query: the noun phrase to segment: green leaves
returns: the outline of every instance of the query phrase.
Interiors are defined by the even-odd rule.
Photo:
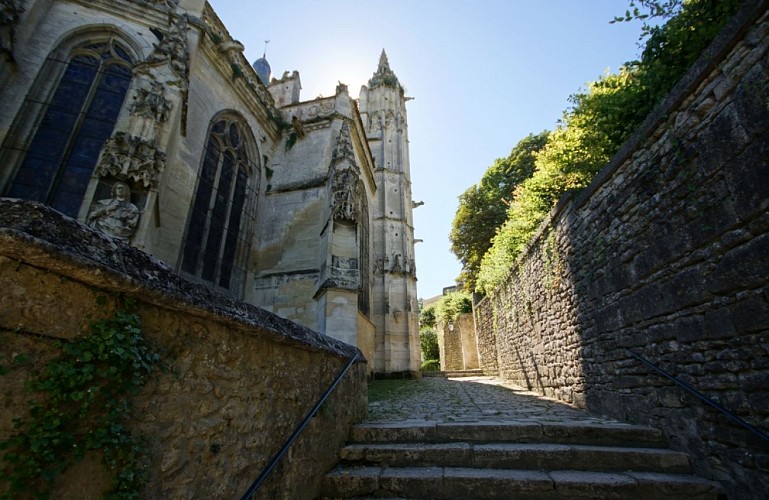
[[[608,162],[659,101],[663,99],[740,6],[741,0],[632,0],[625,16],[617,17],[615,21],[652,18],[669,19],[665,25],[644,27],[648,39],[640,60],[630,63],[616,74],[607,74],[588,84],[587,89],[570,96],[572,107],[564,113],[561,126],[550,134],[545,145],[534,156],[534,173],[516,186],[503,224],[498,224],[496,232],[481,258],[475,277],[475,290],[489,295],[506,279],[519,256],[559,198],[568,191],[583,189]]]
[[[548,132],[543,132],[537,135],[529,135],[518,143],[507,158],[497,159],[486,171],[478,184],[470,187],[459,197],[459,205],[452,224],[452,229],[449,238],[452,244],[452,250],[463,264],[463,269],[461,278],[466,290],[474,290],[482,258],[491,245],[491,241],[499,227],[503,224],[507,217],[507,209],[516,187],[533,174],[536,154],[546,143]]]
[[[126,309],[117,310],[111,318],[91,323],[89,334],[62,344],[61,356],[49,362],[40,377],[29,384],[30,389],[41,393],[41,397],[29,401],[30,419],[15,421],[16,434],[0,443],[0,449],[8,450],[4,458],[7,464],[1,477],[10,484],[9,494],[46,495],[56,476],[70,464],[82,458],[87,450],[103,449],[104,463],[115,470],[112,498],[136,498],[146,475],[141,466],[142,447],[136,443],[122,423],[131,412],[129,396],[137,391],[159,360],[159,356],[151,351],[142,336],[140,317]]]

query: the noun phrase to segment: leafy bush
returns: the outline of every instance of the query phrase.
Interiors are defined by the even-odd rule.
[[[570,100],[573,106],[565,112],[560,126],[548,136],[545,146],[535,154],[534,173],[516,187],[512,201],[507,212],[507,219],[498,229],[487,252],[482,257],[476,281],[476,290],[490,295],[508,276],[516,260],[556,202],[568,190],[584,188],[605,165],[658,102],[662,100],[739,7],[741,0],[668,0],[661,2],[650,0],[630,1],[634,12],[628,11],[619,21],[637,18],[670,17],[665,25],[645,28],[646,44],[640,60],[628,63],[618,74],[608,74],[589,84],[586,90],[573,95]],[[638,5],[649,10],[651,14],[641,14]]]
[[[421,370],[422,371],[440,371],[440,361],[437,359],[431,359],[422,363]]]
[[[465,292],[453,292],[443,296],[436,306],[437,313],[436,314],[438,319],[444,321],[455,321],[460,314],[472,313],[472,299],[469,293]]]
[[[533,174],[536,152],[544,148],[549,132],[543,132],[537,135],[530,134],[515,146],[508,157],[497,159],[486,171],[478,184],[470,187],[459,197],[459,205],[452,223],[452,229],[449,237],[452,251],[463,264],[462,272],[458,280],[468,292],[474,289],[482,258],[491,245],[491,241],[498,229],[507,220],[507,209],[516,187]]]
[[[420,310],[419,323],[421,329],[425,327],[430,328],[434,328],[436,324],[436,311],[435,306],[430,306]]]
[[[432,329],[426,328],[420,329],[420,344],[422,356],[422,359],[426,361],[439,359],[439,347],[437,335]]]

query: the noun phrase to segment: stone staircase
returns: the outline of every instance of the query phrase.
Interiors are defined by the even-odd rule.
[[[668,449],[661,432],[656,429],[619,423],[614,424],[583,422],[520,422],[434,423],[422,422],[365,423],[352,428],[349,443],[340,452],[340,463],[324,477],[322,498],[356,498],[379,497],[453,499],[542,498],[703,499],[725,498],[719,484],[691,475],[688,456]]]

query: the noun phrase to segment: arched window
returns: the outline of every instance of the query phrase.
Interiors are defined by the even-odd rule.
[[[132,78],[132,61],[127,51],[113,40],[84,44],[73,49],[65,60],[57,60],[55,55],[49,56],[47,66],[66,65],[53,92],[42,102],[32,93],[25,102],[25,109],[40,109],[36,116],[24,116],[22,121],[39,120],[27,138],[15,137],[14,144],[3,149],[13,149],[16,157],[20,159],[15,175],[5,191],[7,196],[43,202],[69,216],[77,217],[87,187],[102,146],[113,130]],[[9,156],[5,150],[3,157]]]
[[[239,297],[244,283],[246,261],[249,245],[249,240],[255,217],[256,192],[259,178],[258,156],[241,123],[235,117],[227,117],[216,120],[211,128],[199,174],[196,191],[192,203],[181,262],[182,271],[198,277],[214,286],[229,290],[234,295]]]

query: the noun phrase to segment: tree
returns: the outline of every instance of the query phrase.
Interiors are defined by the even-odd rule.
[[[452,245],[452,251],[463,264],[462,273],[458,279],[469,292],[475,289],[475,284],[482,259],[491,245],[491,241],[497,230],[507,218],[507,210],[515,188],[533,174],[535,154],[543,147],[547,140],[548,131],[536,135],[530,134],[515,146],[508,157],[497,159],[486,171],[478,184],[470,187],[459,197],[459,206],[456,212],[449,238]]]
[[[573,95],[570,99],[572,107],[564,113],[561,126],[550,134],[544,147],[535,157],[534,173],[516,187],[505,221],[499,228],[481,262],[475,283],[476,290],[489,294],[507,277],[515,261],[558,199],[567,191],[586,187],[659,101],[663,99],[741,4],[741,0],[639,0],[630,4],[634,10],[626,12],[626,18],[670,17],[668,22],[660,26],[645,26],[645,34],[648,38],[640,60],[629,63],[616,74],[608,74],[589,84],[586,90]],[[639,6],[649,9],[650,14],[640,14]]]

